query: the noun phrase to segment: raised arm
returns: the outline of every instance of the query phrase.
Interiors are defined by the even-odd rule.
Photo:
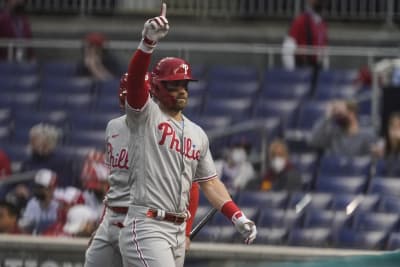
[[[168,33],[169,27],[168,21],[166,17],[166,5],[164,2],[162,5],[160,16],[152,18],[146,21],[142,33],[142,39],[130,62],[128,67],[127,88],[127,102],[132,108],[139,109],[144,106],[149,96],[149,92],[145,85],[145,76],[150,64],[151,55],[159,40],[163,38]]]

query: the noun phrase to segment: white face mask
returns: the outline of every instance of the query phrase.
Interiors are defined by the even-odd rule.
[[[237,164],[246,161],[246,151],[245,153],[244,149],[236,148],[232,150],[230,157],[233,163]]]
[[[286,159],[282,157],[274,157],[271,161],[270,165],[271,165],[272,170],[277,173],[281,172],[284,168],[286,164]]]

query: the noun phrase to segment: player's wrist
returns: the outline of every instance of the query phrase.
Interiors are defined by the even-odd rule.
[[[222,207],[221,209],[221,213],[223,213],[226,217],[232,221],[235,217],[243,215],[239,207],[231,200],[230,200],[226,202],[225,202]]]
[[[138,47],[138,49],[139,49],[146,53],[152,53],[157,44],[157,42],[151,40],[145,37],[143,37]]]

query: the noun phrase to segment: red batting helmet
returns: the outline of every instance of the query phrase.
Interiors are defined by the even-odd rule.
[[[192,77],[191,68],[189,64],[184,60],[179,58],[171,57],[167,57],[160,60],[155,66],[151,74],[152,94],[161,102],[166,106],[170,107],[175,104],[175,98],[170,95],[168,91],[165,87],[162,82],[169,81],[183,80],[192,81],[198,81]]]
[[[128,73],[124,73],[121,78],[120,80],[120,84],[118,93],[119,97],[119,104],[122,109],[125,108],[125,104],[127,91],[127,83]],[[145,78],[144,87],[145,85],[146,90],[150,91],[150,88],[149,73],[146,73]]]

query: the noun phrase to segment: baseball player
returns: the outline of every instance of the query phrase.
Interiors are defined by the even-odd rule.
[[[150,63],[152,53],[157,44],[168,32],[169,26],[166,16],[166,4],[162,4],[161,15],[145,22],[141,41],[131,60],[128,68],[127,89],[126,121],[134,136],[131,140],[129,155],[136,166],[132,169],[134,179],[130,194],[129,209],[120,233],[120,247],[125,267],[148,267],[183,266],[185,253],[185,229],[187,214],[186,209],[189,199],[189,190],[192,182],[198,182],[205,195],[212,205],[217,208],[232,221],[237,230],[242,234],[245,243],[249,244],[256,238],[256,225],[246,217],[231,199],[224,185],[217,177],[206,134],[200,127],[181,113],[188,101],[188,83],[196,80],[192,77],[190,64],[179,58],[163,58],[155,66],[151,73],[151,99],[149,90],[144,84],[144,78]]]
[[[106,130],[106,153],[105,162],[109,169],[108,181],[109,183],[109,188],[104,201],[106,207],[104,211],[100,224],[89,244],[86,254],[84,267],[94,267],[111,266],[115,267],[122,266],[122,260],[118,243],[119,232],[122,227],[125,216],[128,209],[129,191],[129,183],[132,178],[131,171],[132,161],[130,155],[131,147],[129,143],[131,134],[126,122],[126,115],[113,119],[108,124]],[[192,214],[191,219],[191,223],[194,218],[198,204],[198,187],[192,185],[189,210]],[[121,78],[119,92],[119,104],[122,109],[125,105],[127,75],[126,74]],[[187,238],[187,249],[190,244],[189,238]],[[146,86],[149,86],[148,79],[145,80]],[[190,234],[190,228],[188,228],[186,233]]]

